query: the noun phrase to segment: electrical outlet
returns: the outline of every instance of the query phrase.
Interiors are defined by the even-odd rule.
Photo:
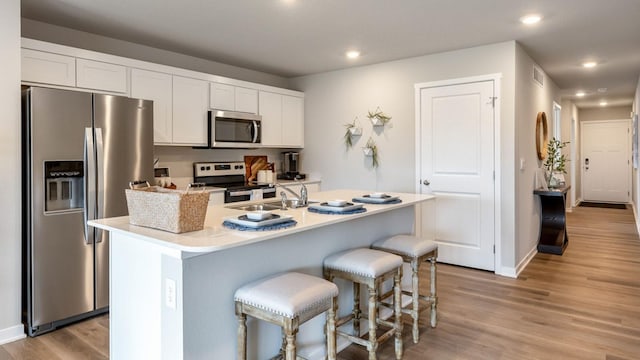
[[[175,280],[167,278],[166,280],[165,278],[165,303],[166,307],[167,307],[174,310],[176,309],[176,284]]]

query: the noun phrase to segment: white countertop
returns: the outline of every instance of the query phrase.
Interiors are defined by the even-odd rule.
[[[364,204],[367,212],[347,215],[339,215],[311,213],[305,208],[282,210],[274,210],[274,214],[285,214],[290,215],[298,222],[296,226],[284,229],[269,231],[245,231],[231,230],[223,227],[222,222],[225,217],[244,215],[246,211],[227,208],[224,206],[234,206],[241,203],[208,206],[207,213],[203,230],[179,234],[172,233],[134,225],[130,225],[128,216],[88,221],[89,225],[110,231],[126,233],[132,237],[183,252],[196,253],[212,252],[245,245],[308,230],[319,227],[351,220],[412,205],[435,198],[433,195],[388,192],[389,195],[399,196],[403,203],[396,204]],[[336,199],[350,200],[354,197],[370,193],[360,190],[335,190],[309,194],[309,201],[324,201]]]

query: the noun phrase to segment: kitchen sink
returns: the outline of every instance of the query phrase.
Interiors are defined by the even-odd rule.
[[[246,205],[236,205],[226,206],[227,208],[246,211],[271,210],[280,210],[282,206],[282,200],[272,200],[270,201],[266,201],[262,203]],[[298,199],[287,199],[285,203],[287,208],[293,208],[304,207],[298,204]],[[308,204],[317,203],[317,201],[308,201]]]
[[[276,210],[280,209],[281,205],[281,204],[279,200],[276,205],[275,201],[274,204],[268,203],[246,205],[226,206],[227,208],[239,210],[249,211],[270,210]]]
[[[317,203],[317,201],[307,201],[307,205],[299,205],[299,200],[297,199],[287,199],[285,202],[287,208],[295,208],[302,207],[306,206],[310,204]],[[277,206],[278,209],[280,209],[282,205],[282,201],[280,200],[272,200],[274,201],[265,202],[264,205],[271,206]]]

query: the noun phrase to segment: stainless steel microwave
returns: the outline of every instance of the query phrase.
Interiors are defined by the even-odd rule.
[[[256,114],[218,110],[210,110],[208,113],[208,123],[209,147],[218,148],[245,148],[254,147],[261,144],[261,116]]]

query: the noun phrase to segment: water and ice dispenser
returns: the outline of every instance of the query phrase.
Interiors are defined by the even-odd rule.
[[[44,165],[45,191],[46,200],[45,203],[45,212],[79,209],[83,209],[84,199],[84,189],[83,185],[84,179],[84,166],[83,161],[45,161]]]

